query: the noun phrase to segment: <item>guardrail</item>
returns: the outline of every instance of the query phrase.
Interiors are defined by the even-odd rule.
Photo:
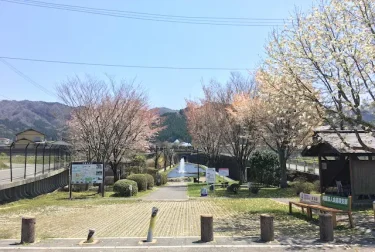
[[[292,160],[288,160],[287,165],[287,169],[290,170],[294,170],[300,172],[306,173],[308,174],[319,175],[319,167],[318,163],[307,163],[306,161],[302,161],[294,159],[290,159]]]

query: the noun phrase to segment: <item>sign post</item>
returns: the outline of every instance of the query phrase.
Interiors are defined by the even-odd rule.
[[[215,168],[207,168],[206,171],[206,180],[207,184],[215,184],[216,180],[216,172]]]

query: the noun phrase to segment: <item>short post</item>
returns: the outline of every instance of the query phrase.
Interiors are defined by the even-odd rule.
[[[153,206],[152,211],[151,217],[150,224],[148,232],[147,239],[146,241],[148,242],[152,242],[153,240],[153,230],[155,225],[156,217],[156,216],[158,212],[158,208],[154,207]]]
[[[204,242],[209,242],[214,240],[213,229],[213,216],[211,215],[201,215],[201,241]]]
[[[320,235],[320,240],[324,242],[326,242],[333,241],[334,239],[333,227],[332,216],[331,214],[320,214],[319,217]]]
[[[274,239],[274,225],[273,221],[274,217],[270,215],[264,214],[263,213],[260,217],[261,238],[261,241],[266,242],[273,241]]]
[[[87,238],[86,243],[93,243],[94,241],[94,236],[95,230],[93,229],[89,229],[88,237]]]
[[[35,241],[35,227],[36,219],[33,217],[24,217],[22,218],[21,237],[21,243],[34,243]]]

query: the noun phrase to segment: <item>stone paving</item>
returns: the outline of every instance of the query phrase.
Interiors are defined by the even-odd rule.
[[[56,237],[86,237],[88,228],[93,228],[97,230],[97,235],[103,237],[138,237],[145,236],[147,233],[152,207],[157,207],[160,209],[158,214],[155,232],[158,236],[194,236],[199,235],[200,229],[200,215],[205,214],[212,213],[217,220],[231,216],[233,212],[209,201],[192,201],[178,202],[158,201],[154,202],[148,201],[143,201],[124,204],[119,203],[115,204],[100,205],[76,207],[48,207],[40,209],[36,212],[30,212],[23,214],[8,214],[5,216],[0,216],[0,232],[1,238],[15,238],[19,236],[21,219],[24,214],[36,217],[39,236],[43,238]]]

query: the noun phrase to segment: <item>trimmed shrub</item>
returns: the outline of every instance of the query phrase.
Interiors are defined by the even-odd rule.
[[[147,168],[146,172],[154,177],[155,177],[158,172],[158,170],[153,168]]]
[[[240,185],[236,183],[235,184],[231,184],[228,188],[227,186],[227,191],[230,192],[237,193],[240,189]]]
[[[128,197],[136,195],[138,191],[138,187],[136,182],[131,180],[125,179],[121,179],[123,180],[118,180],[114,185],[113,190],[117,195],[122,196]],[[132,188],[132,190],[130,190],[130,185]]]
[[[153,176],[149,174],[145,174],[145,175],[147,179],[147,189],[152,189],[154,186],[154,178]]]
[[[316,192],[320,192],[320,182],[321,181],[317,180],[313,182],[314,186],[314,189]]]
[[[136,182],[137,182],[138,188],[139,191],[143,191],[147,190],[147,179],[146,174],[132,174],[127,177],[127,179],[132,180]]]
[[[255,182],[261,183],[267,185],[271,185],[278,186],[280,182],[280,173],[278,156],[274,153],[269,151],[262,151],[256,150],[252,155],[249,160],[250,166],[250,170],[248,174],[250,181]]]
[[[168,175],[166,173],[162,173],[161,176],[161,184],[163,185],[167,183],[168,181]]]
[[[255,194],[259,194],[258,193],[260,189],[259,187],[253,187],[250,189],[251,193]]]
[[[154,179],[154,183],[156,184],[157,182],[158,170],[153,168],[147,168],[146,171],[146,173],[152,175]]]
[[[314,190],[314,184],[309,182],[301,182],[299,181],[294,184],[295,191],[298,196],[301,192],[309,194],[310,193]]]

